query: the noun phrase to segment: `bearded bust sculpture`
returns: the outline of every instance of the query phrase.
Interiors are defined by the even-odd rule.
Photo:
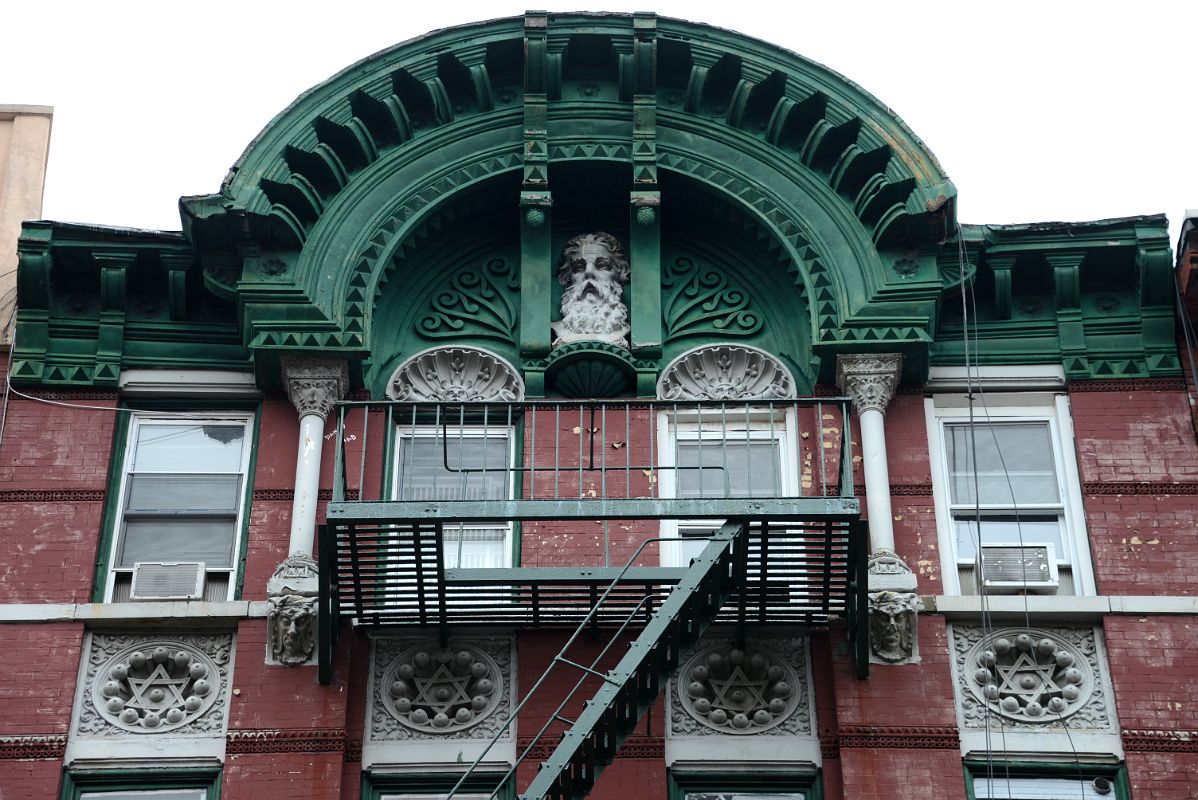
[[[623,286],[630,278],[630,262],[617,238],[603,231],[575,236],[570,239],[563,249],[556,276],[563,289],[561,300],[561,320],[551,323],[556,345],[580,341],[603,342],[626,347],[630,328],[628,310],[623,300]]]
[[[922,604],[919,597],[913,592],[880,591],[869,593],[869,630],[872,662],[889,664],[912,663],[918,660],[916,618]]]

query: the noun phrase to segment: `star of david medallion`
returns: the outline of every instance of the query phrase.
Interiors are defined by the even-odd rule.
[[[1094,678],[1087,658],[1073,646],[1044,632],[1026,629],[1007,629],[982,638],[966,655],[965,666],[971,677],[969,689],[990,710],[1005,717],[1023,722],[1050,723],[1070,716],[1087,703],[1093,692]]]
[[[418,645],[404,651],[388,666],[383,675],[383,698],[386,709],[404,725],[426,733],[450,733],[470,727],[485,719],[497,707],[503,692],[503,682],[499,667],[487,654],[476,648],[460,642],[453,642],[450,647]]]
[[[114,726],[134,733],[155,733],[178,729],[206,713],[220,695],[221,681],[219,668],[207,655],[177,642],[143,642],[123,650],[112,657],[99,669],[91,688],[91,700],[98,712]]]
[[[705,726],[724,733],[739,734],[758,733],[776,726],[786,719],[796,708],[798,679],[794,670],[779,656],[761,647],[749,647],[744,650],[724,644],[719,644],[703,649],[692,656],[676,675],[676,692],[681,705],[688,713]]]

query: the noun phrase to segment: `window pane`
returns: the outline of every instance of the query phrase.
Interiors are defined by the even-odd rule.
[[[398,500],[458,500],[507,499],[510,474],[508,462],[508,441],[506,436],[468,436],[458,437],[451,431],[447,438],[436,436],[400,437],[400,463],[398,483]]]
[[[1055,546],[1055,553],[1058,560],[1068,561],[1068,555],[1063,547],[1061,532],[1061,521],[1057,515],[1021,515],[1017,518],[1012,515],[983,516],[981,520],[982,542],[989,544],[1017,544],[1021,542],[1026,545],[1050,543]],[[954,521],[958,559],[971,562],[975,560],[978,530],[977,521],[971,518],[956,517]]]
[[[139,474],[130,476],[129,498],[126,513],[217,512],[236,515],[240,496],[241,475],[237,474],[227,475],[187,475]]]
[[[446,568],[496,568],[505,566],[505,540],[507,527],[480,528],[457,526],[453,528],[447,527],[443,530],[443,543],[444,559]]]
[[[1016,423],[976,424],[971,432],[969,425],[955,424],[945,426],[946,453],[953,504],[976,503],[979,496],[981,504],[1002,505],[1058,504],[1060,500],[1049,427],[1046,422],[1035,423]],[[976,469],[976,495],[972,449],[975,443],[977,448]]]
[[[1113,791],[1101,796],[1093,787],[1093,774],[1080,778],[1033,778],[1005,777],[1002,765],[995,764],[995,774],[991,777],[974,777],[975,796],[980,800],[1051,800],[1112,800],[1115,796]]]
[[[143,424],[138,425],[134,459],[129,471],[140,472],[195,473],[200,472],[235,473],[241,470],[245,428],[244,424],[204,424],[200,425],[176,424]]]
[[[126,523],[118,566],[131,567],[138,561],[160,562],[203,561],[209,567],[231,567],[235,520],[177,519],[154,519],[150,520],[131,520]]]
[[[781,493],[779,455],[779,443],[775,440],[739,440],[732,438],[727,440],[715,439],[678,441],[676,453],[678,498],[709,497],[778,497]]]

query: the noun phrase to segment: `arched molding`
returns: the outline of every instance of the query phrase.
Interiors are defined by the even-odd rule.
[[[796,396],[796,385],[792,372],[778,359],[762,349],[739,344],[728,343],[697,347],[678,356],[662,370],[657,386],[657,397],[662,400],[772,400],[791,399]]]
[[[522,377],[511,363],[492,352],[479,348],[458,346],[432,348],[413,355],[399,366],[392,375],[387,384],[387,396],[393,400],[410,401],[493,402],[517,402],[524,399],[525,388]]]

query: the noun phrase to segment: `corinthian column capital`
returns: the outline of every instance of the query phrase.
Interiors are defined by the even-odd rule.
[[[854,354],[837,356],[837,385],[850,397],[859,415],[868,410],[876,410],[884,414],[898,386],[902,363],[902,355],[895,353],[883,354]]]
[[[326,419],[332,408],[333,403],[343,397],[348,389],[348,370],[345,360],[301,358],[282,358],[283,381],[289,398],[300,416],[319,415],[322,420]]]

